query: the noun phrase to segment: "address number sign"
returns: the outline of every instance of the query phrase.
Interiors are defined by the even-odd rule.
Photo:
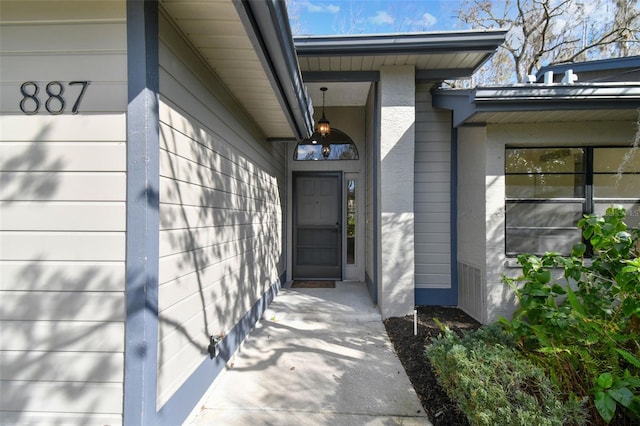
[[[37,82],[27,81],[20,86],[20,91],[22,98],[19,104],[20,109],[24,114],[31,115],[38,114],[42,107],[50,114],[55,115],[62,114],[66,109],[68,102],[73,102],[71,109],[72,114],[77,114],[83,98],[90,81],[72,81],[65,83],[57,81],[51,81],[44,86],[44,95],[40,96],[41,86]],[[76,86],[81,86],[78,94],[74,97],[69,98],[65,93],[65,86],[71,87]]]

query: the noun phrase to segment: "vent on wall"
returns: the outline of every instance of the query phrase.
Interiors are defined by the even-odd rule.
[[[479,267],[459,262],[457,263],[459,298],[459,306],[468,313],[477,319],[482,318],[484,308],[483,283],[481,271]]]

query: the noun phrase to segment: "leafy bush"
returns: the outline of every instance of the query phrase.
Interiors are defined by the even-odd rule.
[[[618,408],[618,417],[632,421],[640,421],[640,345],[638,339],[640,332],[640,261],[638,257],[638,230],[628,230],[623,220],[626,216],[625,210],[617,206],[608,209],[604,216],[587,215],[577,223],[594,252],[590,263],[583,258],[588,248],[585,244],[576,244],[569,259],[557,253],[548,253],[541,257],[523,254],[517,257],[523,269],[523,275],[517,279],[503,278],[515,291],[519,305],[511,320],[501,319],[506,332],[513,336],[522,353],[527,355],[532,362],[547,369],[554,382],[559,386],[579,396],[590,396],[590,408],[594,419],[608,424],[614,417]],[[564,277],[558,283],[551,279],[553,269],[564,269]]]
[[[568,399],[565,403],[563,394],[548,378],[541,367],[535,365],[519,352],[511,338],[496,326],[488,326],[460,337],[448,330],[426,348],[426,353],[440,379],[441,384],[453,400],[457,400],[461,409],[467,416],[472,425],[551,425],[586,424],[586,415],[580,402],[575,399]]]
[[[611,207],[604,216],[586,215],[578,223],[589,246],[581,243],[574,246],[570,257],[564,257],[557,253],[548,253],[541,257],[525,254],[517,257],[524,273],[516,279],[504,277],[504,281],[512,287],[520,304],[510,321],[501,317],[499,323],[482,328],[461,338],[447,330],[427,348],[426,352],[444,388],[452,399],[456,400],[473,425],[562,425],[585,424],[588,409],[590,424],[607,424],[615,419],[618,424],[640,424],[640,272],[640,231],[626,229],[624,208]],[[552,271],[565,271],[561,279],[554,281]],[[588,251],[592,257],[584,259]]]

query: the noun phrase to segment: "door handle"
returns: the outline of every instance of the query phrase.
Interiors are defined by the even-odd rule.
[[[335,232],[340,233],[341,233],[341,226],[340,222],[336,222],[336,227]]]

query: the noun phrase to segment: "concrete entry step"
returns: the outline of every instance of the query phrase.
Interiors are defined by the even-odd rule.
[[[360,282],[342,282],[338,281],[335,288],[283,288],[278,296],[265,312],[263,318],[267,319],[271,318],[293,320],[333,321],[381,321],[381,315],[378,309],[373,303],[369,295],[365,284]]]

